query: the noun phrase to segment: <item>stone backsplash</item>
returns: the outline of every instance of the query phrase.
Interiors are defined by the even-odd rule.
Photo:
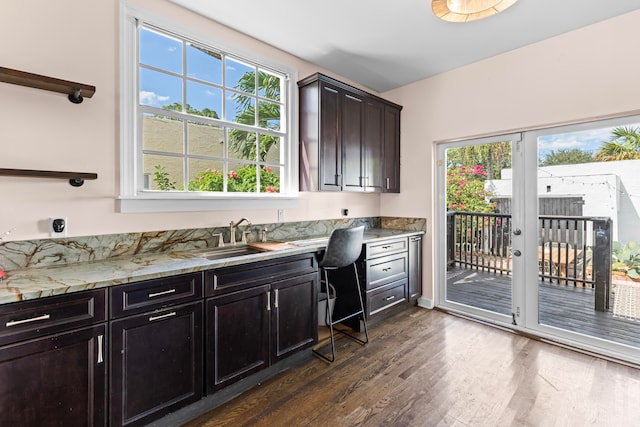
[[[14,241],[0,243],[0,267],[7,271],[20,269],[79,263],[145,254],[194,250],[217,246],[219,232],[226,243],[230,241],[229,227],[207,228],[101,235],[83,237]],[[248,242],[256,242],[260,240],[262,230],[266,228],[268,241],[288,241],[310,236],[326,236],[335,228],[349,227],[363,225],[368,229],[378,228],[408,231],[426,231],[426,222],[425,218],[365,217],[309,221],[276,223],[268,224],[255,224],[248,227],[241,225],[238,230],[251,231],[247,238]]]

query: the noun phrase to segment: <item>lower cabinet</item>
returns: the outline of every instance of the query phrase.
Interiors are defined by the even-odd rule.
[[[302,349],[308,348],[317,342],[318,325],[317,306],[317,299],[318,276],[314,273],[278,281],[272,284],[273,306],[271,317],[271,363],[279,361]]]
[[[205,273],[207,295],[215,295],[206,301],[206,353],[207,391],[212,393],[254,373],[266,368],[296,352],[310,347],[317,342],[317,297],[318,277],[316,259],[311,253],[306,255],[254,263],[249,266],[227,267]]]
[[[389,239],[365,243],[360,257],[357,262],[362,297],[367,321],[371,324],[384,319],[409,303],[414,301],[420,296],[422,279],[421,250],[421,235]],[[329,273],[335,285],[340,287],[334,310],[334,317],[340,317],[357,310],[359,302],[357,293],[350,291],[350,287],[342,284],[353,282],[353,271],[349,267]],[[356,320],[350,320],[345,323],[358,331],[363,329],[360,321]]]
[[[364,288],[365,311],[368,319],[379,317],[388,310],[395,306],[408,302],[407,292],[408,278],[408,237],[387,241],[364,244],[363,257],[361,263],[364,280],[361,284]]]
[[[0,304],[0,426],[40,427],[45,426],[130,426],[145,425],[202,398],[205,392],[213,393],[235,382],[314,345],[317,341],[317,307],[318,269],[315,254],[308,253],[199,272],[10,304]]]
[[[208,299],[206,307],[207,326],[206,353],[208,384],[208,392],[211,393],[269,366],[269,321],[270,313],[267,308],[270,304],[269,285],[265,285],[243,291],[236,292],[216,298]]]
[[[90,291],[0,306],[0,426],[38,427],[47,426],[106,426],[107,367],[105,309],[105,296],[103,291]],[[74,326],[85,325],[79,328]]]
[[[110,426],[129,426],[145,424],[167,413],[200,399],[203,394],[202,326],[203,322],[202,273],[196,273],[111,288],[112,313],[125,316],[110,322],[111,350],[111,361]],[[185,304],[174,304],[175,301],[183,302],[185,298],[196,300]],[[127,301],[136,304],[113,303]],[[123,315],[145,311],[128,316]]]

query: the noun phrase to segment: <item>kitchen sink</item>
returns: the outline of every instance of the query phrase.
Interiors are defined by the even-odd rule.
[[[213,249],[207,252],[201,254],[198,256],[211,260],[216,260],[254,254],[264,252],[258,249],[245,246],[240,247],[233,247],[227,248],[225,247]]]

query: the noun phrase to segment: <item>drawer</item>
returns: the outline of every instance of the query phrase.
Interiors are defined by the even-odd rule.
[[[0,345],[25,340],[80,327],[106,321],[106,293],[105,289],[80,292],[3,305],[0,305]]]
[[[367,290],[371,290],[382,285],[408,277],[408,258],[407,253],[398,253],[400,254],[391,255],[379,258],[369,259],[366,262],[367,273],[366,274],[367,279],[366,288]]]
[[[225,267],[205,272],[205,278],[206,296],[209,297],[245,289],[279,280],[311,273],[317,272],[317,263],[314,253],[298,255],[228,267]]]
[[[406,302],[407,298],[406,294],[407,280],[403,279],[392,283],[372,292],[367,294],[367,315],[371,316],[398,304]]]
[[[408,240],[406,237],[400,239],[383,241],[383,242],[370,243],[366,245],[366,258],[369,259],[375,257],[387,255],[395,253],[404,252],[408,250]]]
[[[202,278],[202,273],[189,274],[157,279],[117,286],[110,288],[111,307],[111,317],[114,318],[162,308],[170,305],[181,304],[202,298],[203,293]]]

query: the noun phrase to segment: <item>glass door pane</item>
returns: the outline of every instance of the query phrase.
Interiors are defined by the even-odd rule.
[[[511,179],[503,177],[503,171],[511,167],[512,143],[510,139],[494,139],[490,142],[458,144],[443,150],[446,168],[445,192],[446,220],[446,284],[444,288],[444,299],[440,301],[441,305],[454,307],[465,312],[506,322],[510,321],[513,312],[512,281],[513,262],[511,251],[512,209],[511,197],[512,193]],[[496,182],[500,185],[500,197],[496,191]]]
[[[635,280],[640,277],[640,148],[640,123],[629,122],[613,125],[607,122],[563,128],[537,133],[537,205],[538,209],[536,242],[538,270],[537,279],[537,323],[543,330],[605,348],[618,344],[640,348],[640,283]]]

